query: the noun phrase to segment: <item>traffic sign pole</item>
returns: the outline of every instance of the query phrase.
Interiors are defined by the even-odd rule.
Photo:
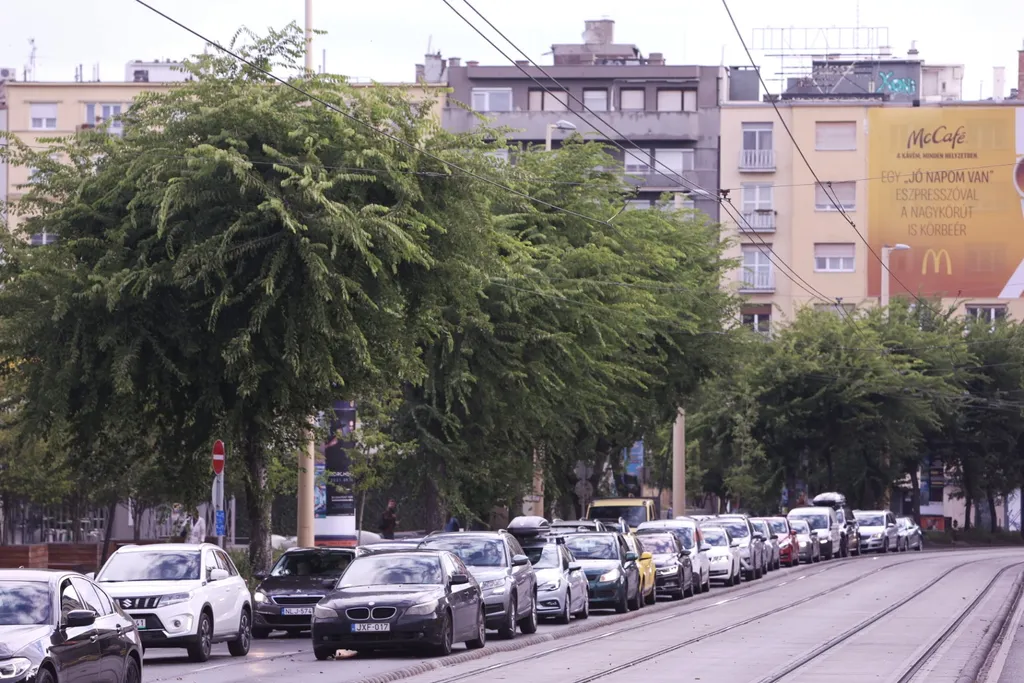
[[[214,444],[212,454],[212,465],[215,475],[213,487],[213,498],[215,533],[218,545],[224,548],[225,524],[224,485],[224,474],[226,459],[226,449],[223,441],[217,440]]]

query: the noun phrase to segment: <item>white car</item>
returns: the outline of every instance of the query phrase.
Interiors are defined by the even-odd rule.
[[[657,520],[641,523],[638,528],[637,534],[647,533],[668,532],[676,536],[684,550],[688,551],[695,577],[694,592],[699,593],[709,590],[711,586],[710,564],[707,553],[707,549],[702,542],[702,532],[697,521],[690,517],[678,517],[671,520]]]
[[[213,643],[226,642],[231,655],[238,657],[248,655],[251,639],[252,609],[248,587],[227,554],[215,545],[153,544],[140,546],[125,546],[114,552],[96,576],[96,581],[135,622],[145,648],[186,648],[191,661],[202,662],[209,659]]]
[[[708,547],[707,554],[710,564],[710,580],[714,582],[721,582],[726,586],[739,585],[742,575],[742,568],[738,541],[734,541],[726,529],[713,526],[705,526],[701,528],[704,540]]]

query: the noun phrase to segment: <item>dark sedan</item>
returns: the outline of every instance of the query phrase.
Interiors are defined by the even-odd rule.
[[[292,548],[283,554],[268,575],[257,574],[253,577],[260,581],[254,593],[255,612],[252,634],[255,639],[266,638],[274,629],[296,633],[310,628],[314,605],[331,591],[356,554],[356,550],[341,548]]]
[[[418,550],[360,557],[351,563],[335,589],[315,606],[312,624],[312,639],[316,658],[321,661],[332,657],[338,649],[359,651],[426,647],[437,655],[449,655],[455,642],[464,642],[469,649],[483,648],[486,641],[484,606],[479,586],[458,557],[451,552]]]
[[[688,551],[681,546],[677,537],[671,533],[658,533],[648,532],[637,536],[644,550],[652,554],[656,569],[656,594],[674,599],[692,595],[694,590],[694,580],[692,563]]]
[[[642,608],[642,598],[637,554],[629,549],[620,533],[582,533],[566,537],[566,545],[581,566],[588,580],[591,607],[612,607],[619,613]]]
[[[142,668],[142,647],[134,621],[122,612],[102,589],[81,575],[58,571],[36,570],[0,570],[0,681],[15,683],[140,683]]]

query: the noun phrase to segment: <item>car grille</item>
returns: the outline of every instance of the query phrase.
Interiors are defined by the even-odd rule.
[[[378,620],[384,620],[392,618],[396,613],[396,608],[392,607],[374,607],[371,614],[373,619]]]
[[[370,612],[368,608],[349,608],[346,612],[346,616],[351,620],[360,621],[369,619]]]
[[[605,573],[603,570],[596,570],[594,571],[586,571],[585,573],[587,580],[596,580]]]
[[[161,598],[159,597],[138,597],[120,598],[116,599],[116,603],[123,609],[152,609],[156,608]]]
[[[273,596],[273,600],[276,604],[283,605],[316,605],[324,596],[322,595],[305,595],[301,596]]]

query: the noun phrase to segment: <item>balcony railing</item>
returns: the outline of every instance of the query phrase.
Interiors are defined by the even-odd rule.
[[[747,292],[770,292],[775,291],[774,274],[771,270],[761,269],[745,269],[741,271],[739,283],[740,291]]]
[[[742,213],[743,219],[739,225],[740,232],[755,232],[759,233],[764,232],[768,233],[776,231],[776,214],[774,210],[759,210],[755,211]]]
[[[774,150],[752,149],[743,149],[740,154],[740,158],[739,167],[741,171],[775,171]]]

